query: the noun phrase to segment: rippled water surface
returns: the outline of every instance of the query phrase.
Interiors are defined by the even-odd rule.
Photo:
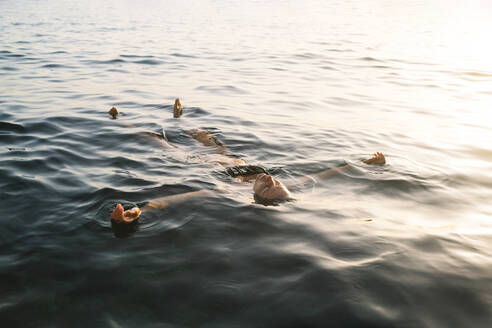
[[[492,42],[492,7],[488,1],[389,1],[381,0],[359,1],[211,1],[18,1],[0,0],[0,318],[4,327],[488,327],[492,325],[492,129]],[[254,203],[251,184],[241,184],[224,175],[222,167],[209,161],[209,150],[185,134],[189,128],[205,128],[228,146],[233,154],[249,162],[273,168],[277,178],[286,181],[350,162],[354,167],[326,180],[306,183],[293,190],[295,201],[269,207]],[[200,189],[221,189],[226,192],[143,215],[135,231],[122,236],[112,230],[108,215],[117,202],[129,204]],[[386,166],[367,166],[360,161],[377,150],[387,154]],[[144,132],[162,133],[178,148],[170,150]],[[184,102],[183,118],[172,119],[172,103],[177,96]],[[106,112],[115,105],[123,114],[114,121]]]

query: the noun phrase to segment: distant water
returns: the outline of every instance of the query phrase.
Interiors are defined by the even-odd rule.
[[[0,0],[0,299],[1,327],[490,327],[492,323],[492,45],[492,5],[487,1],[375,1],[274,0],[270,1],[122,1]],[[207,163],[207,150],[184,133],[189,128],[204,128],[228,145],[233,153],[251,163],[274,168],[278,179],[287,180],[349,162],[354,168],[320,183],[308,183],[294,192],[297,201],[267,207],[254,203],[251,187],[229,180],[217,164]],[[115,236],[107,217],[117,201],[129,204],[189,191],[222,188],[226,193],[142,216],[136,231],[126,236]],[[381,167],[366,166],[359,161],[377,150],[386,153],[388,164]],[[167,151],[142,132],[164,133],[179,149]],[[172,120],[172,102],[178,96],[184,104],[184,117]],[[105,112],[116,105],[124,114],[114,121]]]

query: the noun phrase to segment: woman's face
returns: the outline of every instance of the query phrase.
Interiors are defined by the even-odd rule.
[[[255,194],[265,199],[273,200],[290,198],[290,194],[287,188],[279,181],[275,179],[271,176],[263,173],[258,175],[258,176],[253,187]]]

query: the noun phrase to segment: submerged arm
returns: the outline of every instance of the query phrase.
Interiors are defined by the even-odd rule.
[[[194,199],[208,196],[221,192],[218,190],[199,190],[201,191],[196,191],[163,197],[152,200],[145,205],[142,209],[142,211],[153,209],[163,209],[171,205],[175,205],[181,203]]]
[[[353,167],[351,164],[347,164],[340,167],[332,168],[323,171],[309,176],[305,176],[299,179],[301,183],[303,183],[314,178],[316,180],[323,180],[335,174],[343,172]],[[363,161],[366,164],[370,164],[374,165],[379,164],[385,164],[385,155],[380,152],[375,152],[372,157]]]
[[[353,166],[351,164],[347,164],[340,167],[332,168],[331,168],[315,174],[310,176],[316,179],[321,179],[319,180],[325,179],[333,175],[347,170]]]
[[[138,219],[142,211],[148,211],[154,209],[163,209],[169,206],[179,204],[191,200],[198,198],[210,196],[224,191],[218,190],[201,190],[199,191],[189,192],[175,195],[167,196],[151,200],[146,205],[141,208],[135,207],[131,209],[124,211],[122,204],[117,204],[111,215],[110,219],[117,223],[130,223]]]
[[[304,176],[295,180],[295,182],[286,185],[288,189],[290,189],[300,184],[306,183],[308,181],[315,180],[323,180],[335,174],[345,171],[353,166],[349,164],[345,165],[340,167],[335,168],[331,168],[315,174],[309,175]]]

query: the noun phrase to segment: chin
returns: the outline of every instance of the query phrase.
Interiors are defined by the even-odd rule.
[[[286,188],[282,186],[275,186],[260,195],[263,198],[273,200],[279,200],[286,199],[290,198],[290,194],[288,190],[286,190]]]
[[[290,201],[294,200],[289,196],[281,198],[267,198],[260,196],[259,195],[255,193],[254,196],[255,203],[260,204],[266,206],[277,206],[284,202]]]

